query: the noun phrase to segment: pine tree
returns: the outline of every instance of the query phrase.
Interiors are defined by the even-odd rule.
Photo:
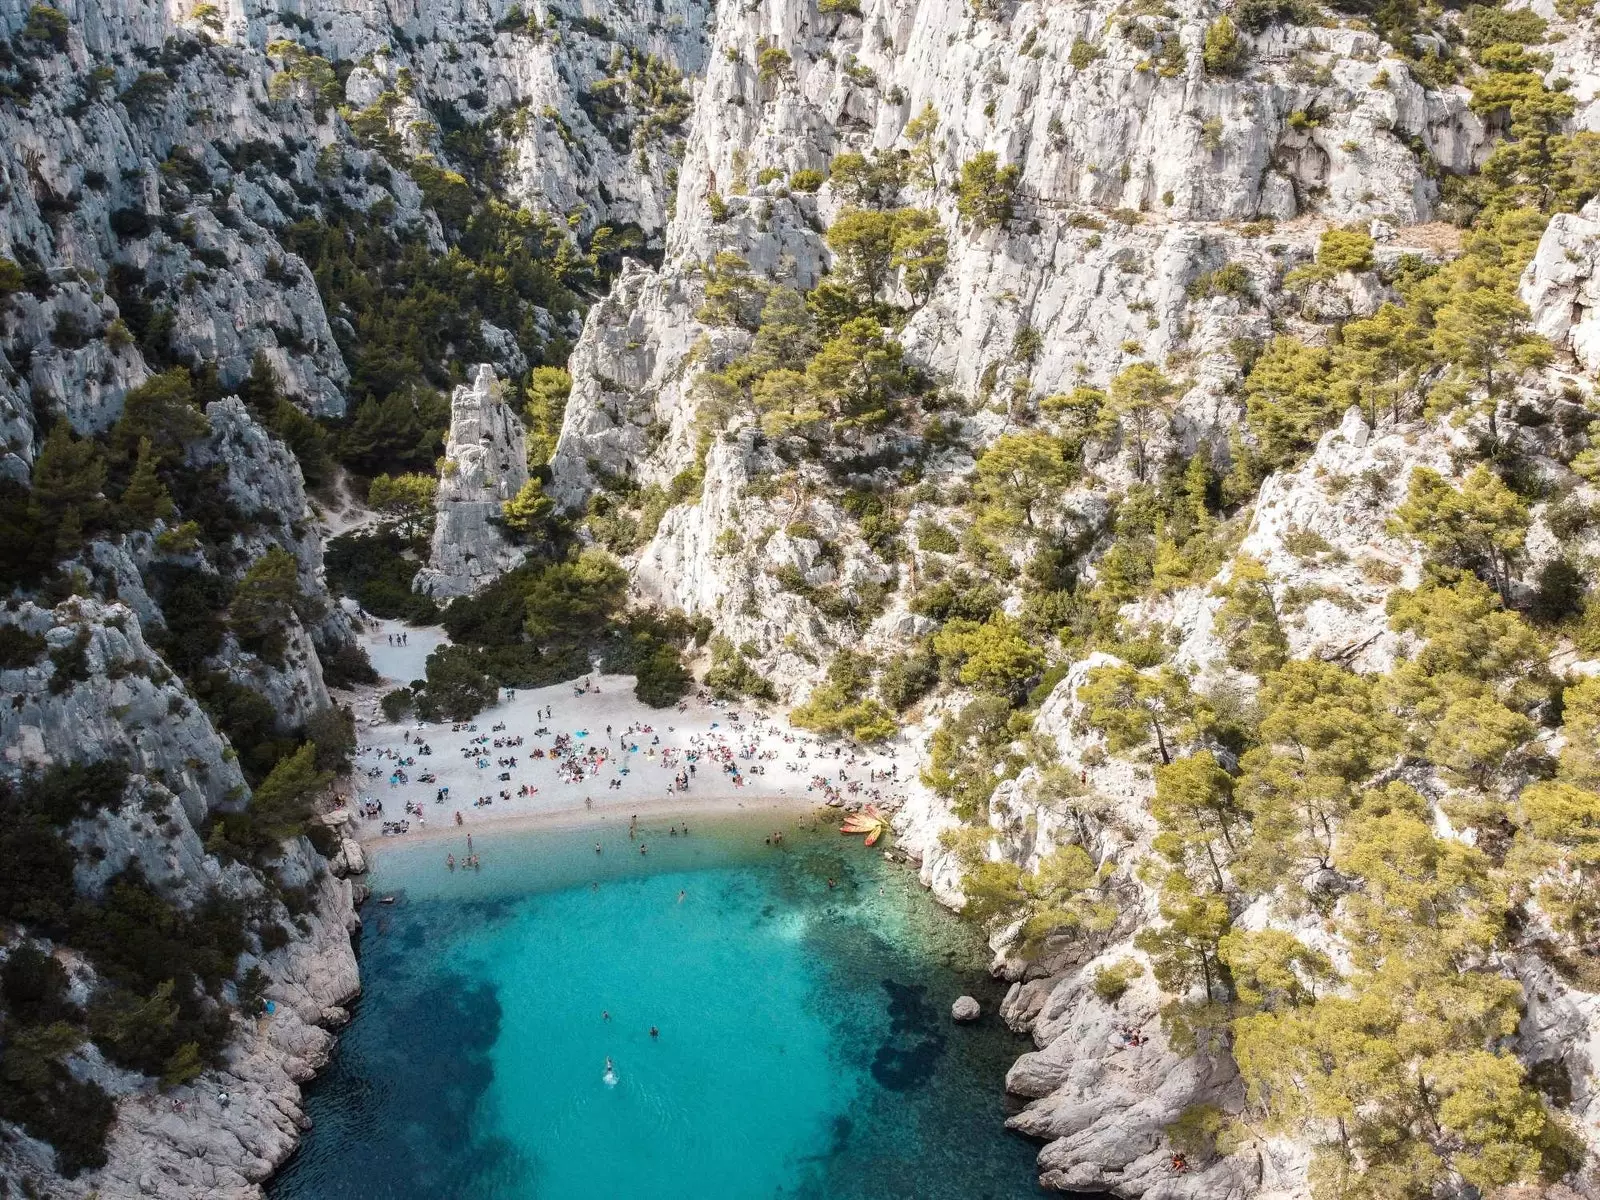
[[[1134,447],[1136,459],[1136,478],[1142,482],[1147,477],[1149,444],[1160,429],[1165,428],[1176,387],[1160,370],[1148,363],[1136,363],[1126,368],[1113,379],[1110,393],[1112,410],[1125,435]]]
[[[124,510],[143,526],[147,527],[156,521],[169,519],[175,510],[175,505],[168,490],[157,475],[155,455],[149,438],[140,438],[135,468],[131,478],[121,497],[121,503]]]

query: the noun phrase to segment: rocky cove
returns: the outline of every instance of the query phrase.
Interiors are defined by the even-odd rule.
[[[1594,22],[1587,5],[1532,0],[1449,8],[1298,2],[889,0],[585,3],[0,2],[0,808],[0,1182],[27,1195],[256,1195],[301,1138],[304,1082],[323,1066],[360,986],[351,937],[363,851],[336,814],[360,789],[357,728],[467,724],[502,698],[597,675],[664,720],[699,694],[900,771],[891,797],[848,796],[986,945],[1004,1025],[1033,1039],[1003,1078],[1046,1189],[1134,1198],[1594,1196],[1599,695],[1593,438],[1600,125]],[[416,677],[380,681],[365,651],[375,630],[443,627],[449,644],[408,660]]]

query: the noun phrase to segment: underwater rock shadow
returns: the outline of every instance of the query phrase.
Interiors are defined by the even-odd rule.
[[[388,1032],[381,1047],[369,1047],[356,1068],[350,1055],[337,1055],[329,1073],[312,1085],[313,1105],[343,1127],[336,1167],[317,1170],[316,1200],[424,1197],[501,1194],[508,1180],[529,1179],[534,1166],[508,1140],[474,1127],[474,1119],[494,1077],[491,1052],[501,1032],[502,1009],[494,986],[454,974],[434,975],[418,986],[395,989],[363,1015],[367,1021],[382,1021]],[[297,1186],[299,1157],[289,1163],[268,1192],[276,1200],[312,1196]],[[399,1030],[415,1030],[414,1038],[394,1036]]]
[[[870,1070],[875,1082],[889,1091],[904,1092],[924,1086],[934,1075],[945,1053],[947,1041],[940,1024],[938,1009],[928,999],[926,986],[916,984],[903,984],[891,979],[884,979],[881,984],[888,996],[888,1013],[891,1022],[888,1035],[875,1051]]]

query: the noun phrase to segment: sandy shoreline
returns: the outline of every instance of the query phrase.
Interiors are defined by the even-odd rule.
[[[357,746],[347,834],[373,854],[390,845],[457,840],[503,831],[625,828],[632,815],[651,823],[687,818],[751,816],[765,812],[792,818],[819,811],[830,798],[838,803],[885,802],[899,795],[912,774],[904,747],[892,746],[866,754],[797,729],[760,706],[689,698],[681,708],[652,709],[634,698],[631,677],[603,675],[541,688],[517,689],[467,723],[389,722],[378,703],[385,692],[423,674],[426,655],[444,640],[442,631],[383,620],[363,633],[362,640],[383,683],[356,699]]]
[[[542,830],[567,831],[582,829],[627,830],[631,817],[637,814],[641,828],[650,828],[663,822],[673,823],[695,818],[755,817],[765,814],[790,818],[811,814],[838,813],[808,798],[768,796],[646,801],[632,807],[614,805],[603,808],[564,808],[535,813],[509,813],[503,816],[483,818],[470,826],[440,825],[413,829],[402,835],[384,835],[369,822],[356,837],[370,859],[389,848],[401,848],[424,842],[463,840],[468,833],[481,843],[497,834]]]

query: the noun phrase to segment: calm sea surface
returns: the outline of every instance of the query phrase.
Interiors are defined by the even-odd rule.
[[[808,833],[786,817],[783,847],[763,844],[780,818],[696,823],[687,839],[644,828],[647,857],[622,833],[575,831],[475,835],[482,871],[448,873],[441,841],[387,849],[378,857],[372,887],[398,902],[367,907],[361,949],[365,995],[329,1069],[307,1091],[314,1130],[268,1191],[273,1200],[650,1197],[665,1200],[789,1197],[940,1200],[1034,1197],[1033,1146],[1005,1131],[1004,1070],[1030,1043],[1007,1032],[993,1014],[1000,992],[983,974],[984,948],[967,927],[937,907],[909,874],[828,827]],[[977,1026],[953,1026],[948,1005],[965,990],[985,1004]],[[616,1082],[603,1079],[609,1056]]]

